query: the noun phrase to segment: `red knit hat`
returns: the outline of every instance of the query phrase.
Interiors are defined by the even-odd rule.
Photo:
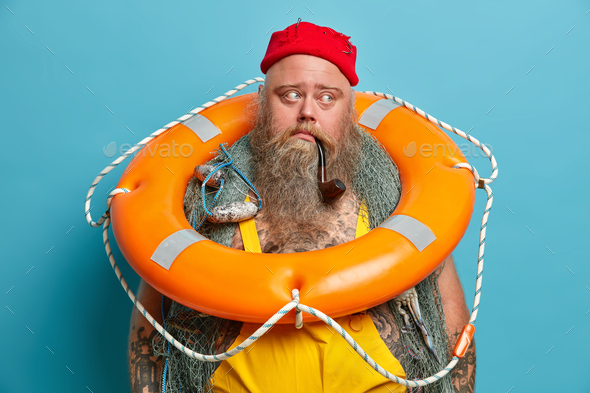
[[[337,32],[327,27],[318,26],[314,24],[306,22],[298,22],[281,31],[274,32],[271,37],[265,56],[261,63],[261,71],[265,74],[272,65],[283,58],[295,54],[306,54],[322,58],[336,65],[353,86],[357,85],[359,80],[355,70],[355,66],[357,51],[356,47],[348,41],[350,37]]]

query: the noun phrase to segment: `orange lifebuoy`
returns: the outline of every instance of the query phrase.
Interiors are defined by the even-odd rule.
[[[456,247],[468,227],[476,193],[471,172],[452,168],[455,164],[467,162],[451,138],[431,123],[404,107],[373,95],[356,92],[356,107],[361,125],[374,134],[387,150],[398,167],[402,184],[401,198],[393,214],[380,226],[358,239],[327,249],[292,254],[255,254],[226,247],[203,238],[188,224],[183,211],[183,199],[195,166],[212,158],[212,152],[222,142],[232,143],[249,132],[252,123],[243,112],[253,95],[249,94],[226,100],[204,110],[188,121],[174,126],[148,143],[132,160],[117,186],[131,191],[112,198],[111,213],[113,231],[122,254],[138,274],[153,287],[168,297],[188,307],[220,317],[261,324],[292,299],[291,289],[299,289],[302,303],[335,317],[362,311],[388,300],[415,285],[432,272]],[[294,312],[281,319],[279,323],[293,323],[296,316]],[[305,315],[305,320],[313,320],[312,316]]]

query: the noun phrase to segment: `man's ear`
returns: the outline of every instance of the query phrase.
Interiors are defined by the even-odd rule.
[[[261,90],[263,89],[263,85],[262,84],[258,86],[258,94],[260,95]]]

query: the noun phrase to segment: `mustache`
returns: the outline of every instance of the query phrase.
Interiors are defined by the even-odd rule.
[[[322,143],[324,147],[330,151],[334,152],[336,146],[336,142],[333,137],[326,133],[326,132],[310,123],[299,123],[285,129],[280,135],[279,140],[284,143],[287,142],[290,137],[300,132],[307,132]]]

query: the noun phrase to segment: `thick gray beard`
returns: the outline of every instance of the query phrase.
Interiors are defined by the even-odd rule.
[[[259,99],[256,124],[250,135],[255,183],[263,201],[262,221],[270,227],[274,241],[287,245],[297,242],[297,232],[304,231],[311,234],[317,231],[332,231],[336,220],[338,203],[333,206],[323,203],[317,184],[318,164],[318,153],[316,143],[289,137],[299,130],[306,130],[322,142],[327,159],[326,167],[328,179],[338,178],[349,188],[343,198],[350,197],[350,189],[362,146],[361,132],[355,121],[356,115],[353,98],[350,103],[349,112],[342,118],[339,126],[342,132],[338,142],[323,131],[305,124],[276,132],[273,126],[273,115],[267,107],[265,92],[261,91]]]

